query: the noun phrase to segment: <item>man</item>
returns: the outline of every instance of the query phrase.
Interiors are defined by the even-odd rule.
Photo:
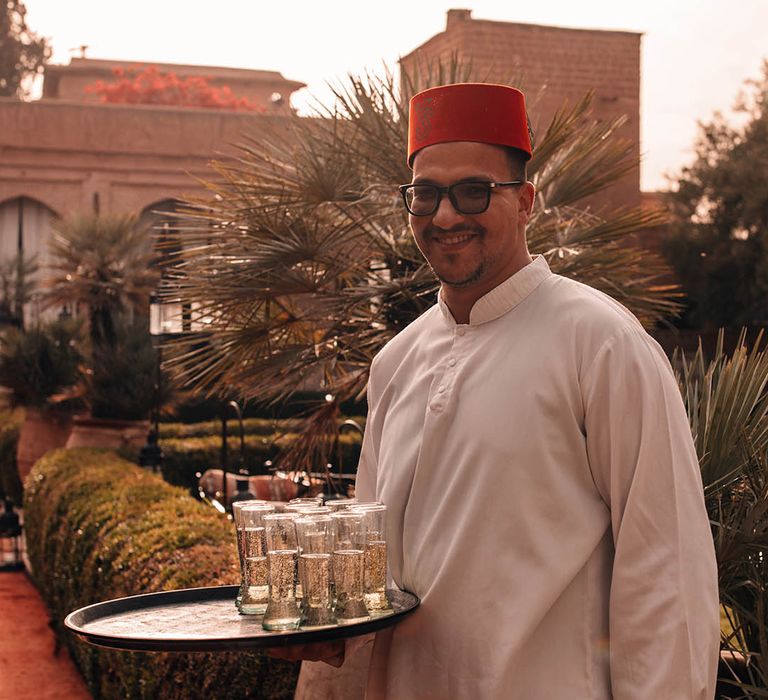
[[[592,288],[551,273],[543,256],[530,257],[524,235],[536,194],[524,171],[531,149],[523,94],[512,87],[482,84],[457,84],[426,90],[411,100],[408,158],[414,181],[401,188],[417,245],[442,283],[438,303],[393,339],[374,359],[369,382],[369,413],[358,476],[358,498],[387,503],[390,574],[394,584],[421,597],[417,612],[375,638],[368,674],[367,697],[396,699],[709,700],[713,697],[719,638],[716,566],[695,451],[680,394],[664,353],[623,306]],[[339,664],[344,650],[326,647],[314,656]]]

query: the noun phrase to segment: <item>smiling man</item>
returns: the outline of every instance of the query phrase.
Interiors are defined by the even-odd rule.
[[[536,194],[524,171],[532,152],[523,94],[508,86],[461,83],[427,90],[411,100],[408,160],[413,169],[413,182],[400,187],[415,240],[442,284],[437,303],[391,341],[373,361],[368,391],[369,413],[356,486],[359,499],[383,501],[388,507],[389,566],[392,583],[421,597],[421,607],[400,624],[376,636],[367,677],[367,697],[393,699],[592,700],[712,700],[719,641],[716,564],[695,451],[681,396],[665,355],[632,314],[614,300],[589,287],[552,273],[543,257],[529,255],[525,232]],[[299,697],[313,697],[306,669]]]

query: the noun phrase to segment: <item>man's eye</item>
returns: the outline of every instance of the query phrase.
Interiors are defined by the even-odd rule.
[[[413,200],[425,201],[434,198],[434,190],[431,188],[414,188],[412,191]]]
[[[481,184],[468,183],[461,186],[457,194],[462,197],[482,199],[487,195],[487,185]]]

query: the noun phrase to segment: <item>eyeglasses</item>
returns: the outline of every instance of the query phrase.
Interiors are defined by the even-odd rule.
[[[447,194],[455,210],[463,214],[474,215],[482,213],[488,209],[492,192],[495,188],[525,184],[522,180],[505,182],[463,181],[444,187],[432,184],[412,184],[399,186],[406,207],[409,213],[415,216],[430,216],[438,210],[442,198]]]

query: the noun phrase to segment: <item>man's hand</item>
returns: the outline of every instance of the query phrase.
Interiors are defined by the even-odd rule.
[[[345,656],[345,642],[341,640],[337,641],[323,642],[308,644],[287,646],[282,648],[272,648],[267,650],[267,654],[272,657],[290,661],[322,661],[330,665],[338,668],[343,664]]]

